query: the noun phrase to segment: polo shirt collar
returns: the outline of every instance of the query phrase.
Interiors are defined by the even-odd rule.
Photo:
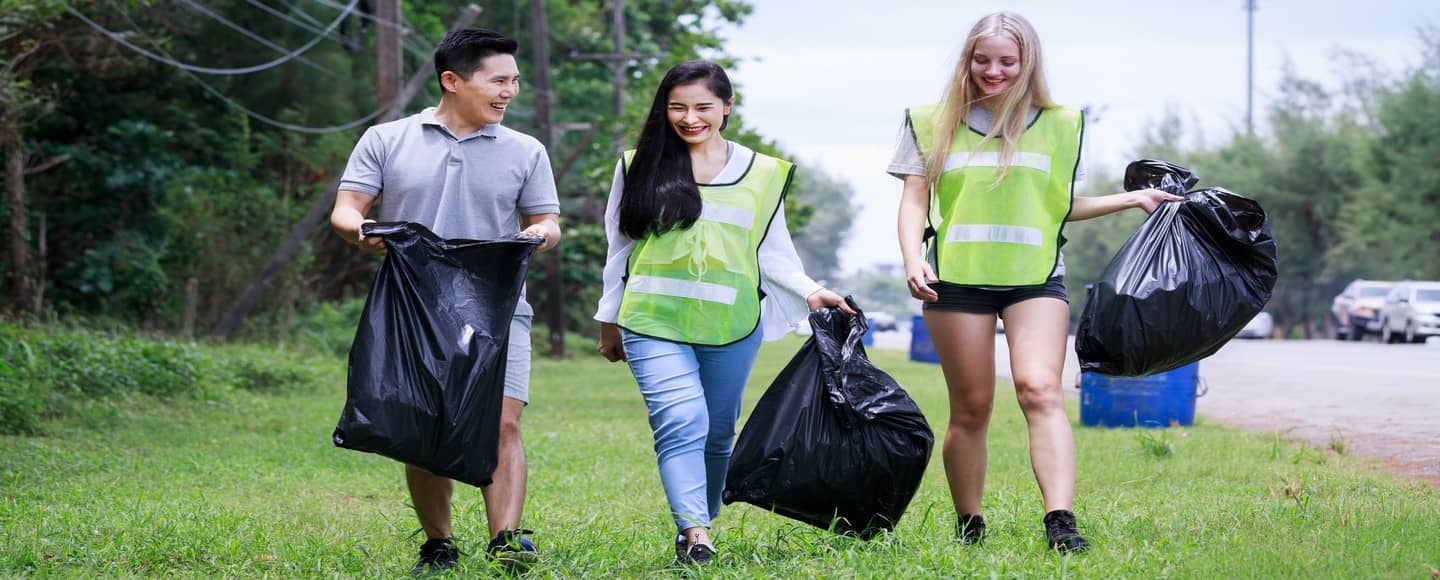
[[[471,139],[477,136],[493,139],[498,139],[499,133],[495,124],[487,125],[482,126],[479,130],[463,138],[458,137],[451,132],[450,129],[437,119],[435,115],[436,107],[428,107],[419,112],[419,119],[422,125],[427,125],[434,126],[443,131],[458,141]]]

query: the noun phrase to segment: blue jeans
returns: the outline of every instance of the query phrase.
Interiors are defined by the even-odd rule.
[[[630,367],[648,407],[650,424],[653,431],[660,475],[678,532],[694,527],[709,527],[712,519],[718,516],[744,388],[761,342],[762,333],[758,330],[739,342],[721,347],[694,345],[638,335],[622,329],[623,346]]]

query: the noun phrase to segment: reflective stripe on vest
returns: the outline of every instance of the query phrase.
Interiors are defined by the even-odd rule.
[[[726,345],[747,337],[758,327],[760,314],[760,277],[758,251],[772,219],[779,210],[793,173],[792,163],[757,153],[743,176],[734,183],[701,185],[702,210],[698,220],[688,229],[678,229],[637,240],[630,256],[617,324],[633,333],[675,341],[704,345]],[[623,165],[627,170],[634,153],[626,152]]]
[[[962,125],[946,153],[945,169],[931,197],[931,221],[939,237],[936,249],[936,275],[944,281],[960,285],[1010,287],[1043,285],[1056,267],[1063,225],[1071,210],[1073,177],[1079,160],[1079,148],[1083,132],[1083,118],[1079,111],[1057,107],[1042,110],[1032,124],[1023,132],[1010,157],[1004,180],[998,183],[1001,141],[997,138],[980,145],[985,136]],[[907,111],[923,159],[932,158],[939,105],[913,108]]]
[[[625,292],[678,297],[730,305],[735,303],[737,292],[735,288],[711,283],[650,276],[635,275],[628,277],[625,283]]]

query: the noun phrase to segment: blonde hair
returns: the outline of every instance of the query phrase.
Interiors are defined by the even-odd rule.
[[[1010,12],[998,12],[982,17],[973,27],[964,44],[941,106],[930,159],[926,163],[926,176],[932,188],[936,187],[944,170],[946,158],[952,142],[967,120],[971,107],[983,97],[972,80],[971,63],[976,46],[982,38],[1000,36],[1013,40],[1019,49],[1020,73],[1009,90],[1001,95],[998,106],[993,107],[994,121],[989,131],[976,147],[977,151],[993,139],[1001,140],[997,184],[1008,174],[1010,158],[1023,131],[1031,107],[1050,108],[1057,106],[1051,99],[1044,75],[1039,40],[1031,24],[1020,15]]]

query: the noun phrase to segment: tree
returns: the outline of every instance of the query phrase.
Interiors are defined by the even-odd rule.
[[[376,27],[393,25],[356,12],[343,17],[333,3],[263,3],[269,10],[247,0],[214,0],[198,4],[31,0],[0,0],[0,68],[5,69],[0,147],[8,164],[19,151],[23,170],[5,173],[11,212],[9,286],[30,281],[29,291],[12,290],[10,298],[50,294],[49,307],[57,312],[105,316],[164,329],[213,326],[263,267],[277,244],[339,173],[363,125],[323,134],[293,130],[344,125],[375,111],[371,44]],[[750,11],[749,3],[732,0],[627,0],[625,113],[615,115],[611,62],[581,58],[614,50],[606,2],[551,0],[549,5],[556,125],[563,128],[552,147],[568,233],[562,256],[570,295],[553,298],[572,303],[571,330],[591,330],[589,288],[597,288],[604,248],[599,219],[618,152],[613,143],[633,143],[661,75],[674,63],[703,56],[730,66],[716,23],[739,24]],[[265,336],[307,304],[363,294],[376,264],[323,230],[299,242],[294,258],[282,264],[241,335]],[[810,210],[805,200],[840,195],[831,177],[801,171],[786,202],[790,226],[802,246],[814,239],[819,250],[806,257],[820,277],[834,260],[822,254],[842,234],[847,204]],[[409,3],[403,18],[406,72],[418,70],[466,2]],[[509,33],[521,43],[521,70],[532,71],[528,5],[511,1],[483,0],[479,24]],[[726,136],[768,154],[791,157],[744,123],[742,104]],[[507,125],[532,132],[533,104],[522,96],[507,113]],[[191,74],[180,65],[245,69],[267,61],[275,64],[249,75]],[[429,80],[406,112],[435,104],[439,92]],[[531,290],[544,287],[542,274],[532,271]],[[280,56],[304,45],[309,48],[288,61]],[[538,308],[551,297],[531,292]]]
[[[44,115],[53,104],[44,87],[35,87],[30,78],[56,40],[57,32],[51,25],[59,9],[50,3],[3,0],[0,4],[0,13],[6,14],[0,21],[0,148],[5,151],[5,183],[9,216],[9,247],[12,308],[18,312],[37,312],[43,301],[43,268],[37,270],[31,258],[26,195],[26,176],[44,171],[64,161],[64,155],[32,163],[25,133],[33,120]]]
[[[800,167],[791,194],[803,206],[806,213],[805,219],[794,219],[799,226],[791,226],[796,248],[808,273],[815,279],[835,281],[839,274],[839,250],[849,236],[855,209],[853,202],[853,189],[849,183],[828,174],[822,170]]]
[[[1440,158],[1440,55],[1440,36],[1423,37],[1429,44],[1425,64],[1400,81],[1379,91],[1375,135],[1361,148],[1359,166],[1364,175],[1364,184],[1345,200],[1338,223],[1341,240],[1328,254],[1335,272],[1351,276],[1387,279],[1440,279],[1440,200],[1440,168],[1435,161]]]

